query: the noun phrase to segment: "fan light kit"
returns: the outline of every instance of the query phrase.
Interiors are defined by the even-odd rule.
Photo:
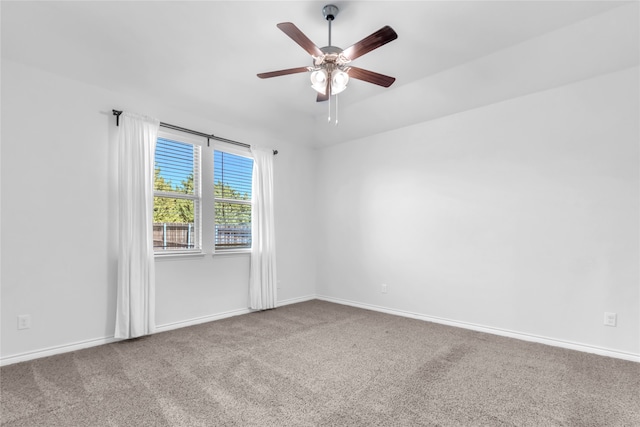
[[[337,15],[339,10],[337,6],[330,4],[323,7],[322,12],[328,23],[328,46],[319,48],[300,30],[291,22],[279,23],[277,27],[304,49],[312,56],[313,66],[293,68],[258,74],[259,78],[268,78],[297,73],[310,72],[311,87],[317,92],[317,102],[329,101],[329,112],[331,108],[330,96],[335,96],[337,117],[337,95],[345,90],[351,78],[375,84],[384,87],[388,87],[394,82],[395,78],[349,65],[355,59],[394,40],[398,37],[395,31],[389,26],[384,27],[344,50],[331,44],[331,24]],[[332,120],[329,113],[328,121]]]

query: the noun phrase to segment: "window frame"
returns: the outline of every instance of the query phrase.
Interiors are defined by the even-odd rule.
[[[242,204],[252,206],[252,200],[247,201],[243,200],[220,198],[215,197],[215,191],[214,187],[215,183],[215,170],[212,170],[210,183],[211,185],[211,196],[213,200],[213,221],[212,238],[211,242],[213,247],[212,253],[215,255],[236,254],[250,254],[253,246],[238,248],[217,248],[215,244],[215,206],[216,202]],[[233,145],[221,143],[213,143],[211,149],[211,167],[214,168],[214,152],[217,151],[225,153],[250,159],[254,161],[253,157],[249,148]],[[253,169],[252,167],[251,175],[251,179],[253,182]]]
[[[204,225],[203,220],[203,170],[203,155],[208,151],[203,149],[203,141],[200,139],[191,135],[176,131],[168,131],[161,128],[158,132],[157,139],[163,139],[173,141],[180,143],[192,145],[197,153],[194,151],[194,194],[189,194],[166,191],[161,191],[153,190],[154,204],[155,209],[155,197],[163,197],[177,199],[193,200],[194,204],[194,224],[195,244],[193,248],[162,250],[156,250],[154,246],[154,257],[159,258],[183,256],[205,255],[204,249],[203,230]],[[155,164],[155,151],[154,153],[154,166]]]

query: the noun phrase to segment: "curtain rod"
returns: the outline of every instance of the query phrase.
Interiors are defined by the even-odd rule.
[[[209,140],[212,139],[223,142],[244,147],[250,148],[249,144],[244,143],[228,139],[216,136],[212,134],[205,134],[205,133],[177,126],[162,122],[160,122],[160,126],[171,129],[176,130],[195,135],[207,138],[207,143],[209,147]],[[123,111],[113,109],[112,111],[116,118],[116,125],[119,126],[119,118]],[[277,155],[279,150],[273,150],[273,155]]]

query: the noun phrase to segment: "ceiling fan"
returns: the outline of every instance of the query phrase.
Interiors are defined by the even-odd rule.
[[[291,74],[309,72],[312,86],[317,92],[317,102],[326,101],[332,95],[336,95],[345,90],[350,78],[356,79],[388,88],[396,78],[349,65],[355,59],[396,39],[398,35],[390,26],[386,26],[375,32],[351,46],[345,49],[331,45],[331,24],[337,15],[339,10],[337,6],[330,4],[322,8],[323,15],[328,22],[328,46],[319,48],[299,29],[291,22],[278,23],[277,27],[310,54],[313,60],[313,66],[286,69],[258,74],[258,78],[269,78]]]

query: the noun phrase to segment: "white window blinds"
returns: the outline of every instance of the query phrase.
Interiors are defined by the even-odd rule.
[[[214,193],[215,215],[215,250],[222,250],[251,248],[251,202],[253,161],[251,158],[216,150],[214,154]]]

